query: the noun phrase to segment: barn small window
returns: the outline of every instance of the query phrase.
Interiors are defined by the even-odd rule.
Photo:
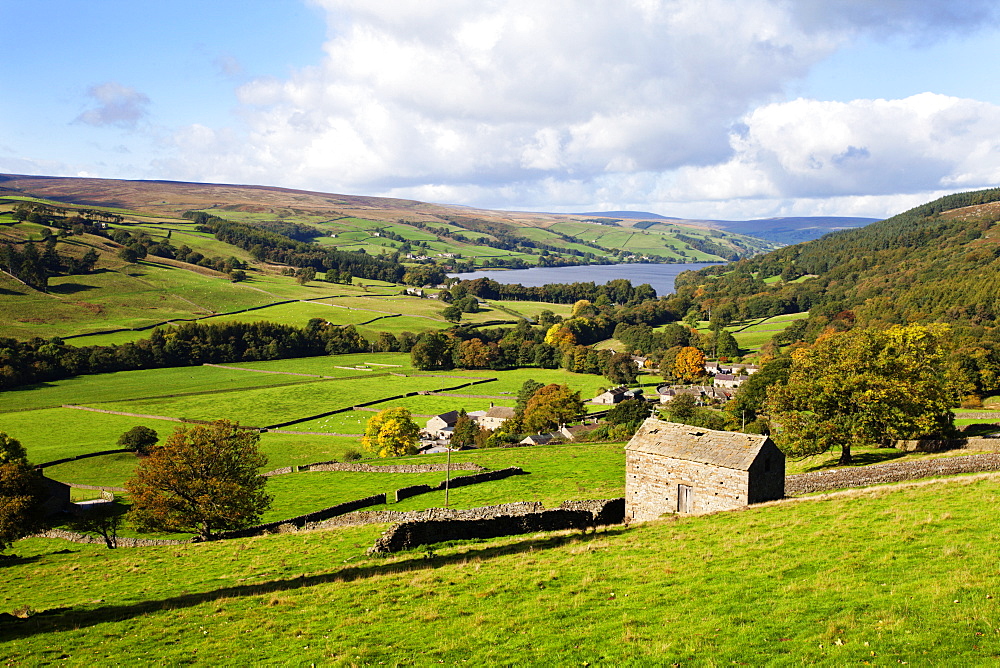
[[[771,468],[771,459],[770,457],[766,457],[764,463],[764,471],[766,472],[770,472]]]

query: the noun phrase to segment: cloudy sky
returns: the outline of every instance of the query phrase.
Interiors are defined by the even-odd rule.
[[[259,184],[354,194],[383,195],[492,208],[552,211],[641,210],[672,216],[740,219],[781,215],[887,216],[945,193],[1000,185],[1000,13],[994,0],[250,0],[0,0],[0,20],[6,29],[0,76],[0,172]]]

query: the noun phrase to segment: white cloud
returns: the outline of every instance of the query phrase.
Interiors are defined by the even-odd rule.
[[[116,82],[106,82],[91,86],[87,92],[87,96],[97,102],[97,106],[85,111],[78,116],[74,121],[96,126],[115,126],[128,129],[134,128],[138,122],[148,114],[147,108],[150,102],[148,97],[135,89]]]
[[[324,60],[285,79],[257,79],[239,88],[245,133],[192,126],[177,136],[179,158],[163,165],[183,178],[266,183],[323,190],[404,196],[476,205],[540,208],[615,206],[668,207],[746,199],[744,208],[781,207],[784,198],[874,197],[976,183],[998,172],[989,136],[996,136],[993,106],[926,95],[904,100],[833,103],[804,100],[780,103],[784,87],[862,31],[914,35],[970,28],[993,18],[991,2],[891,1],[874,4],[860,0],[621,0],[488,0],[472,3],[449,0],[311,0],[327,12],[329,28]]]
[[[927,93],[899,100],[856,100],[848,103],[801,100],[767,105],[756,109],[743,119],[744,127],[730,135],[734,156],[723,164],[700,168],[682,168],[670,190],[670,196],[680,199],[721,199],[729,197],[779,197],[783,198],[918,193],[947,189],[983,187],[1000,182],[1000,107],[982,102]]]

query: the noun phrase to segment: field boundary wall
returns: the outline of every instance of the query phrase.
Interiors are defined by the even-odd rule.
[[[298,466],[298,472],[313,471],[332,471],[378,473],[418,473],[441,472],[448,470],[447,464],[413,464],[380,466],[360,463],[340,463],[333,461],[323,461]],[[485,471],[484,467],[471,462],[454,463],[450,466],[450,470],[460,470]],[[261,474],[269,477],[293,472],[293,467],[284,467]]]
[[[429,390],[412,391],[406,393],[356,404],[352,406],[339,408],[319,414],[304,417],[289,421],[266,426],[262,429],[277,429],[330,416],[344,412],[351,411],[361,407],[366,407],[419,395],[424,395],[436,392],[445,392],[487,382],[495,382],[498,378],[482,378],[452,387]]]
[[[580,530],[624,523],[625,507],[624,497],[610,500],[565,502],[556,510],[537,510],[516,514],[508,514],[503,511],[480,513],[478,517],[470,517],[454,519],[426,519],[400,522],[389,528],[368,550],[369,554],[396,552],[424,545],[456,540],[482,539],[539,532],[571,529]]]
[[[131,450],[127,449],[112,449],[83,454],[71,457],[63,458],[35,465],[35,468],[39,469],[88,458],[107,455],[127,453],[135,453]],[[102,489],[102,487],[96,487],[93,489]],[[84,489],[89,487],[80,487]]]
[[[892,462],[861,467],[825,470],[787,476],[785,483],[785,496],[792,496],[852,487],[864,487],[879,484],[899,482],[930,477],[1000,470],[1000,453],[989,453],[977,455],[972,455],[904,462]]]

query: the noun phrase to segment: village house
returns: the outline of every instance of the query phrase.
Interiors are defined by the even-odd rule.
[[[450,411],[445,413],[434,416],[427,421],[425,431],[428,436],[433,439],[450,439],[452,435],[454,427],[458,418],[458,411]]]
[[[500,407],[491,405],[490,409],[482,416],[478,418],[477,422],[480,427],[491,430],[495,430],[502,426],[506,421],[514,417],[514,409],[507,407]]]
[[[628,389],[624,386],[614,388],[610,389],[591,399],[591,403],[595,404],[608,405],[616,404],[624,400],[624,394]]]
[[[696,515],[745,507],[749,504],[784,498],[785,456],[767,436],[712,430],[648,418],[626,446],[626,521],[649,521],[671,513]]]
[[[555,436],[549,432],[545,434],[537,434],[525,437],[523,440],[519,441],[519,444],[528,445],[543,445],[550,442]]]
[[[746,375],[718,374],[713,379],[713,387],[737,388],[750,378]]]
[[[731,388],[708,386],[677,386],[663,385],[656,388],[660,404],[668,403],[677,396],[684,394],[689,394],[695,397],[697,404],[703,404],[723,403],[734,397],[735,391]]]

